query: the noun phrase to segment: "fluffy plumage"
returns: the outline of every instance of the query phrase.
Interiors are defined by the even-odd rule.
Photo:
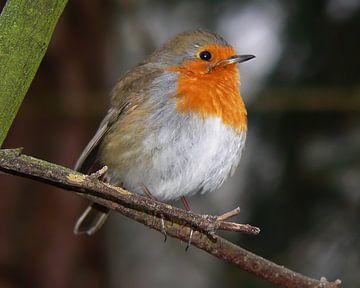
[[[156,51],[147,59],[125,75],[117,84],[112,92],[111,108],[94,137],[85,149],[78,161],[76,167],[79,171],[86,172],[94,161],[109,167],[106,181],[143,195],[145,186],[154,197],[161,201],[173,200],[199,192],[203,193],[218,189],[228,176],[233,173],[238,164],[246,138],[246,110],[240,95],[238,68],[236,64],[224,65],[216,65],[221,61],[235,55],[235,51],[222,37],[203,30],[198,30],[178,35]],[[97,214],[89,208],[75,226],[75,233],[84,233],[93,234],[104,221],[104,214]],[[212,53],[213,57],[210,61],[199,60],[199,53],[205,49]],[[91,214],[93,219],[87,219]]]

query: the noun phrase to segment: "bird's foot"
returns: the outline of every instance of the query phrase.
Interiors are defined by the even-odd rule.
[[[167,240],[167,235],[165,227],[165,223],[163,214],[160,214],[161,224],[161,232],[164,236],[164,242],[168,241]],[[149,198],[153,200],[157,201],[157,200],[151,193],[148,188],[144,185],[143,186],[143,190],[145,195]],[[156,214],[156,211],[154,211],[153,220],[153,226],[155,226],[156,219],[158,218]]]
[[[186,211],[190,212],[191,210],[189,203],[185,196],[182,196],[181,199],[182,202]],[[191,228],[190,232],[189,237],[186,248],[185,247],[185,251],[188,251],[191,245],[191,243],[193,235],[194,230]]]

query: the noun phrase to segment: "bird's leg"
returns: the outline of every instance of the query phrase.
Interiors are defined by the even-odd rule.
[[[160,214],[161,222],[161,232],[164,236],[164,242],[168,241],[167,240],[167,232],[166,234],[164,219],[162,214]],[[153,200],[157,201],[157,200],[151,193],[148,188],[144,185],[143,186],[143,190],[145,195],[149,198]],[[156,217],[155,212],[153,218],[155,222]]]
[[[190,205],[189,205],[188,201],[185,196],[182,196],[181,199],[182,202],[186,211],[191,211]],[[190,232],[189,237],[186,248],[185,247],[185,251],[188,251],[191,245],[192,238],[193,234],[193,229],[191,228]]]
[[[184,195],[183,197],[182,195],[181,200],[184,206],[186,211],[191,211],[190,205],[189,205],[188,201]]]

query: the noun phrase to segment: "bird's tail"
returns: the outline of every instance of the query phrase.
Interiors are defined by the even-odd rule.
[[[99,230],[107,218],[109,211],[109,209],[103,206],[96,203],[92,203],[83,213],[78,219],[74,228],[74,233],[77,235],[85,234],[90,235],[94,234],[97,230]]]

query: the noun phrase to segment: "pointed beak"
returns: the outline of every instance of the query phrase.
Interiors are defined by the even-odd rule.
[[[253,55],[235,55],[223,60],[222,60],[217,63],[216,62],[216,66],[224,66],[232,64],[245,62],[251,59],[255,58],[255,56]]]

